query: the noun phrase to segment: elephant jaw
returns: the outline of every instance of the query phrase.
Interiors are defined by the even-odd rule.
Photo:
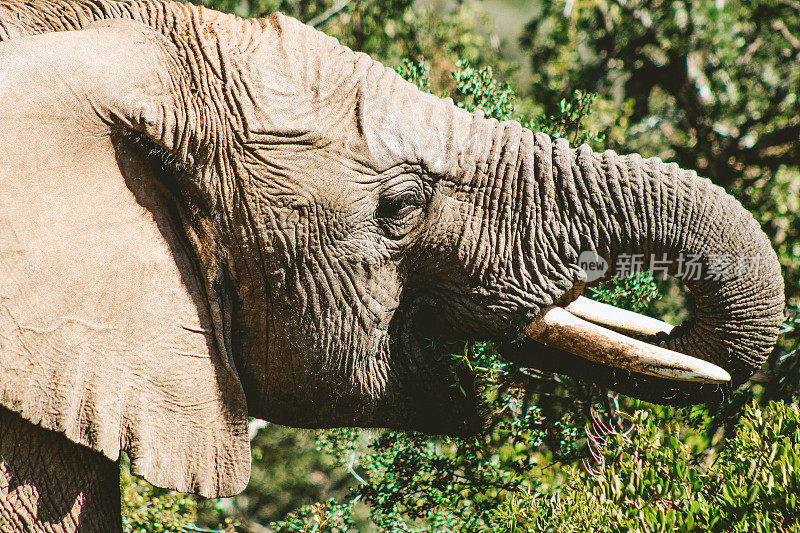
[[[716,384],[726,383],[732,378],[727,371],[707,361],[643,342],[630,337],[625,334],[655,335],[659,333],[667,334],[674,328],[667,323],[585,298],[580,297],[566,307],[553,306],[536,321],[528,325],[524,331],[527,336],[543,344],[563,350],[592,361],[621,369],[674,380]]]

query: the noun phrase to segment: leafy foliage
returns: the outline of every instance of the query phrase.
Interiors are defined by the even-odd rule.
[[[637,312],[645,312],[651,302],[659,296],[658,287],[653,277],[648,271],[634,276],[630,276],[602,283],[589,289],[590,295],[596,299],[612,305]]]
[[[528,510],[524,515],[530,529],[536,531],[552,526],[563,532],[660,531],[744,532],[751,531],[800,531],[800,414],[797,407],[789,407],[782,403],[770,403],[764,410],[753,404],[746,408],[736,434],[719,455],[694,455],[687,444],[684,429],[673,419],[663,419],[664,415],[675,416],[674,411],[639,410],[625,417],[631,426],[624,432],[605,429],[593,438],[598,445],[596,453],[597,463],[585,469],[571,468],[565,483],[557,490],[538,495],[524,494],[514,496],[510,505]]]
[[[544,114],[537,120],[526,125],[535,131],[541,131],[558,138],[566,138],[574,146],[585,143],[596,144],[602,141],[604,137],[601,133],[586,127],[587,117],[591,116],[591,112],[596,101],[598,95],[576,89],[570,98],[562,98],[559,103],[557,111],[553,114]]]
[[[182,533],[194,530],[200,531],[207,528],[198,529],[194,525],[198,516],[198,509],[209,506],[209,502],[198,503],[198,499],[193,496],[157,488],[131,474],[129,461],[123,456],[120,471],[121,503],[122,510],[123,528],[124,533]],[[215,531],[221,533],[225,531],[234,531],[235,521],[217,516]]]
[[[504,120],[510,119],[514,113],[514,107],[515,93],[505,84],[497,81],[494,77],[491,67],[484,67],[480,69],[474,69],[467,60],[459,60],[456,64],[456,69],[453,75],[456,82],[456,87],[452,96],[457,105],[471,111],[479,109],[488,117]]]
[[[387,433],[371,442],[372,453],[360,453],[355,461],[362,485],[353,490],[349,504],[330,502],[303,507],[271,526],[277,531],[348,531],[356,528],[350,518],[353,503],[363,498],[370,506],[372,523],[380,531],[468,531],[495,532],[516,531],[607,532],[696,531],[701,532],[800,531],[800,414],[798,408],[772,402],[763,409],[752,403],[746,407],[735,436],[719,453],[708,447],[699,431],[691,429],[691,418],[703,418],[703,414],[639,404],[639,410],[621,416],[628,429],[616,431],[597,419],[586,433],[594,452],[585,467],[565,466],[558,471],[563,479],[555,485],[536,461],[543,456],[528,452],[541,444],[545,422],[535,405],[508,418],[503,429],[473,443],[450,439],[435,440],[418,435]],[[354,466],[353,445],[359,439],[355,433],[321,433],[321,448]]]

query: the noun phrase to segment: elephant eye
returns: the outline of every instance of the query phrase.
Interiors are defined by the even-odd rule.
[[[382,197],[377,208],[376,215],[379,219],[388,220],[400,221],[416,211],[422,205],[424,201],[421,194],[413,190],[409,190],[395,195],[389,195]]]

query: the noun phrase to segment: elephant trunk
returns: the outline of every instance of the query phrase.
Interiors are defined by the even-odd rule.
[[[591,284],[613,274],[626,275],[642,269],[672,275],[683,282],[694,298],[694,317],[669,332],[650,336],[648,340],[665,348],[715,363],[730,372],[732,385],[736,386],[747,380],[762,364],[774,346],[782,320],[783,286],[779,264],[767,238],[751,215],[732,197],[706,179],[655,158],[644,160],[639,155],[621,156],[609,151],[597,155],[584,145],[572,151],[562,139],[553,143],[544,135],[536,134],[534,143],[540,158],[552,154],[551,187],[541,187],[552,196],[542,200],[554,204],[554,216],[560,219],[569,260],[577,259]],[[677,383],[632,373],[617,373],[611,379],[618,390],[661,402],[684,403],[691,402],[704,387],[696,384]],[[607,262],[609,269],[604,276],[595,269]],[[706,392],[717,388],[705,386]]]

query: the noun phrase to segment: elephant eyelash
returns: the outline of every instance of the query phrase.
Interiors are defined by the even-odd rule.
[[[379,203],[376,212],[376,217],[385,220],[401,220],[408,215],[422,206],[424,202],[422,195],[417,192],[412,190],[393,196],[387,196],[382,198]]]

